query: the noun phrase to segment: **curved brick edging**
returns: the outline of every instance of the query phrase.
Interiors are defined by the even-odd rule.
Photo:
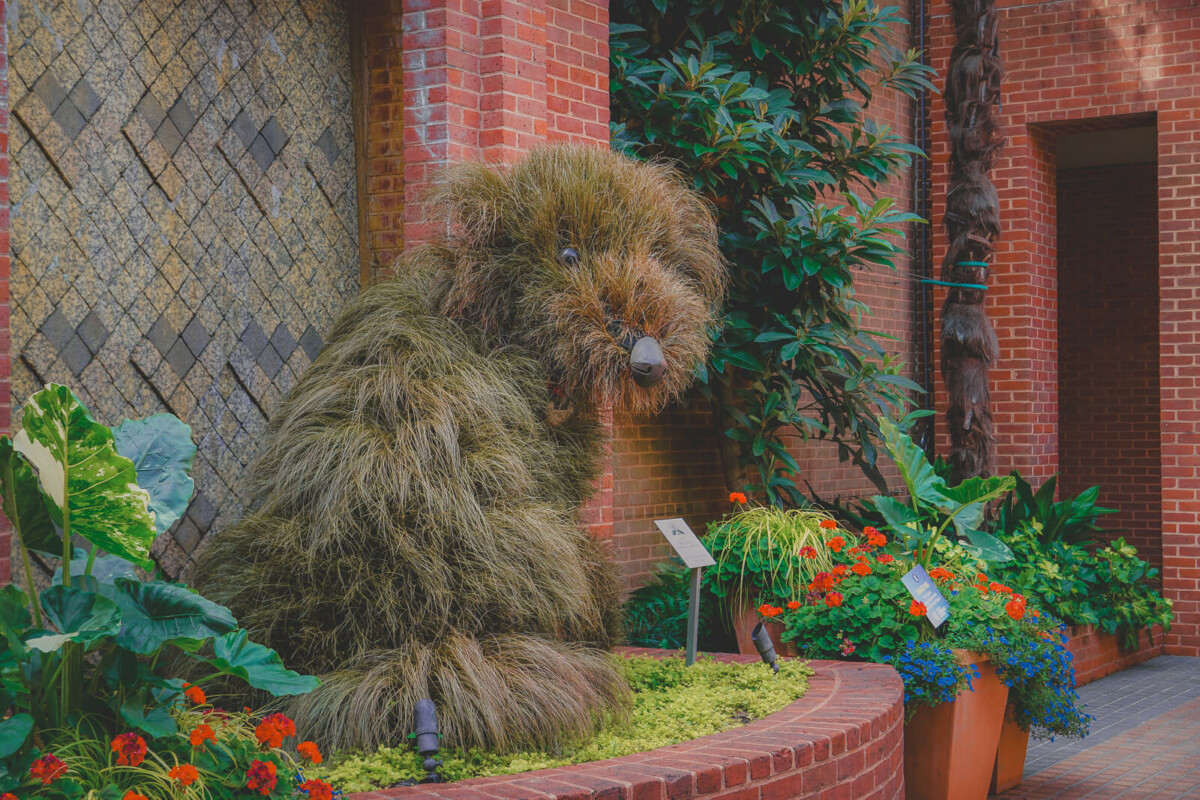
[[[804,697],[773,715],[741,727],[655,750],[618,758],[520,774],[473,779],[456,783],[407,787],[347,795],[347,800],[382,800],[387,797],[420,800],[650,800],[790,800],[798,798],[821,800],[903,800],[903,684],[893,668],[885,665],[812,660],[815,673]],[[745,663],[759,660],[752,656],[716,655],[719,660]],[[664,651],[625,649],[628,654],[660,655]]]

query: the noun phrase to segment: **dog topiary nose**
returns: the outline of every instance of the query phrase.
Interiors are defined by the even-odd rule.
[[[665,368],[665,358],[660,346],[656,340],[650,337],[643,337],[638,340],[630,352],[631,368],[634,382],[642,388],[652,387],[661,381]]]

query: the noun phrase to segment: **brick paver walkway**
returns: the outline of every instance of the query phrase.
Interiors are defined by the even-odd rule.
[[[1082,741],[1031,742],[1026,764],[1026,777],[1022,786],[999,796],[1008,799],[1047,800],[1051,798],[1076,798],[1140,800],[1200,797],[1200,658],[1162,657],[1081,688],[1080,695],[1095,718],[1092,735]]]

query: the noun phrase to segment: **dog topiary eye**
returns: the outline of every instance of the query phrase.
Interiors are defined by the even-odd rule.
[[[561,264],[568,267],[576,267],[579,263],[579,253],[573,248],[568,247],[563,249],[559,254],[558,259]]]

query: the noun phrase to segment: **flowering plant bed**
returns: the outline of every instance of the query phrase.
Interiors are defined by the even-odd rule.
[[[635,696],[631,714],[611,719],[594,737],[556,752],[535,751],[504,754],[481,751],[452,749],[442,752],[443,765],[439,771],[446,780],[454,781],[477,777],[505,775],[629,755],[724,731],[769,715],[804,696],[812,670],[799,661],[783,662],[778,676],[762,663],[736,664],[704,659],[687,668],[681,658],[615,657]],[[342,756],[331,766],[328,779],[346,791],[364,791],[426,776],[420,759],[411,747],[384,747],[373,753]]]

